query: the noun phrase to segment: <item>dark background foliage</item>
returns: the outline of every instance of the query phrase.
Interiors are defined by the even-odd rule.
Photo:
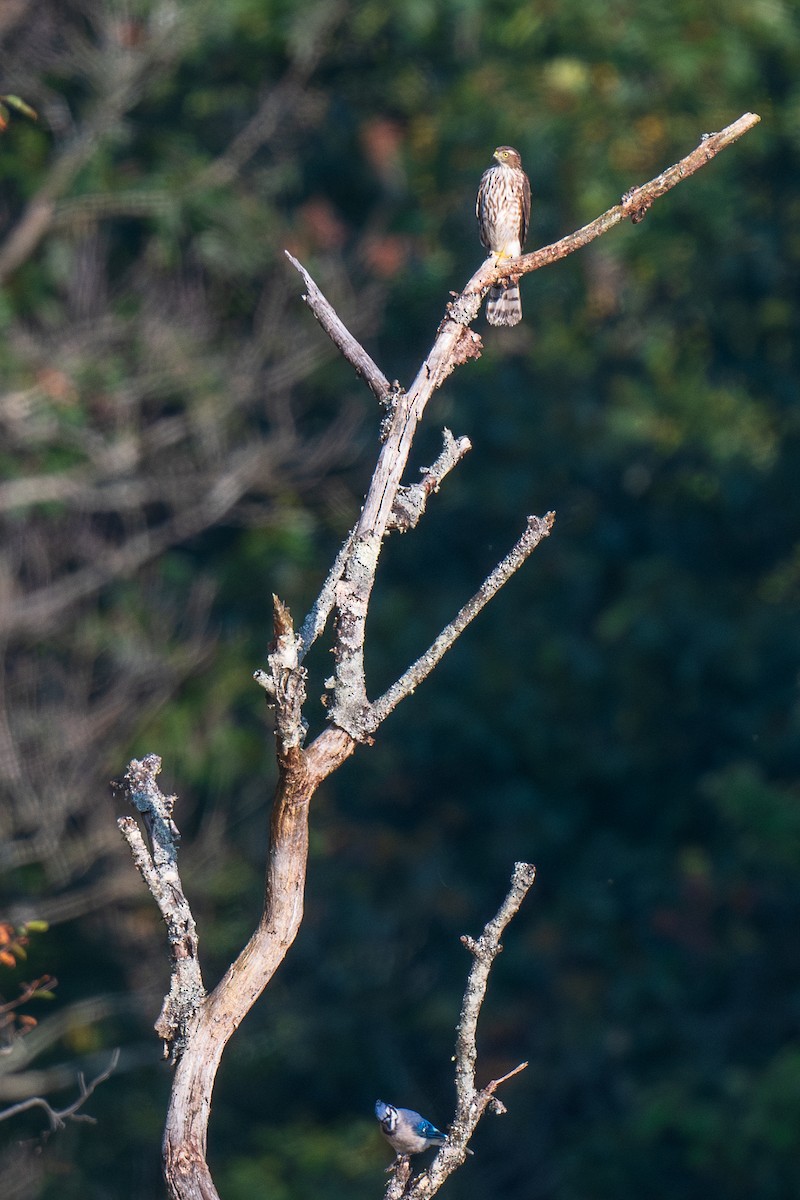
[[[539,878],[495,968],[480,1034],[482,1080],[529,1058],[531,1068],[507,1088],[508,1115],[483,1121],[468,1166],[446,1186],[454,1198],[794,1197],[800,1089],[798,582],[797,322],[800,28],[796,7],[776,0],[670,4],[508,0],[186,3],[19,0],[0,17],[0,91],[17,93],[41,113],[36,125],[15,114],[0,143],[3,590],[2,915],[51,921],[16,975],[58,974],[57,1000],[41,1016],[37,1066],[100,1066],[106,1047],[122,1045],[121,1070],[88,1105],[100,1124],[71,1127],[39,1146],[37,1118],[7,1126],[4,1178],[13,1196],[135,1200],[160,1194],[158,1146],[169,1079],[150,1031],[167,975],[159,919],[119,842],[106,782],[134,754],[160,752],[182,830],[184,882],[196,908],[207,984],[212,984],[247,937],[258,912],[273,764],[262,696],[249,679],[268,642],[271,591],[302,616],[355,514],[376,453],[380,413],[304,311],[281,249],[298,253],[389,377],[407,383],[430,344],[445,302],[481,261],[472,208],[478,178],[498,142],[519,146],[534,188],[531,246],[573,230],[748,109],[763,124],[631,226],[523,282],[524,324],[509,332],[484,328],[484,357],[455,374],[431,406],[413,466],[430,461],[443,423],[475,443],[415,533],[388,545],[368,634],[373,695],[424,648],[517,537],[527,513],[557,510],[556,530],[420,690],[314,801],[306,922],[282,970],[227,1052],[215,1094],[209,1156],[223,1198],[379,1195],[388,1154],[370,1113],[376,1096],[414,1106],[442,1125],[452,1113],[451,1046],[468,960],[458,941],[495,911],[516,858],[535,861]],[[53,204],[38,240],[16,254],[14,238],[42,194]],[[310,662],[315,699],[328,665],[323,647]]]

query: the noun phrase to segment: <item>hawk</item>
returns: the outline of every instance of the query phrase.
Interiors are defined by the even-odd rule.
[[[495,150],[493,156],[497,164],[488,168],[481,177],[476,203],[476,212],[481,242],[496,258],[498,263],[504,259],[519,257],[526,238],[531,208],[531,193],[529,179],[522,167],[520,154],[513,147],[501,146]],[[510,279],[503,279],[489,291],[486,307],[486,314],[489,324],[514,326],[522,319],[521,299],[518,285]]]

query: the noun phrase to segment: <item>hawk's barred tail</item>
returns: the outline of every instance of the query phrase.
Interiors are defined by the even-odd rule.
[[[486,316],[489,323],[496,326],[513,326],[520,322],[522,318],[521,298],[518,285],[511,284],[506,287],[499,286],[490,289],[486,305]]]

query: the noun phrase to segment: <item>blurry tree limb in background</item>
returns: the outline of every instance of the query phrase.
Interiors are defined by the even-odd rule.
[[[0,7],[0,92],[23,94],[40,116],[36,129],[10,129],[3,141],[4,178],[0,198],[0,279],[4,291],[0,417],[0,874],[6,892],[2,910],[18,923],[36,915],[56,925],[100,913],[129,986],[116,996],[98,994],[49,1016],[0,1058],[0,1100],[64,1110],[51,1095],[73,1087],[79,1068],[90,1078],[104,1069],[91,1052],[76,1057],[77,1030],[124,1019],[129,1030],[152,1005],[148,946],[134,912],[140,889],[119,861],[125,853],[95,796],[105,788],[115,752],[210,661],[215,645],[211,613],[219,585],[207,569],[187,569],[176,592],[167,557],[213,529],[291,531],[294,509],[323,509],[347,487],[329,479],[353,462],[362,408],[341,396],[322,436],[309,430],[308,411],[321,405],[309,380],[337,352],[288,318],[286,272],[269,247],[274,237],[311,253],[322,277],[362,337],[377,328],[386,290],[382,279],[366,282],[367,306],[356,311],[352,267],[340,242],[287,213],[283,191],[299,169],[297,146],[324,123],[327,108],[312,79],[343,6],[326,2],[303,14],[302,32],[249,94],[250,106],[215,120],[213,139],[193,130],[171,96],[191,107],[180,74],[205,37],[214,6],[203,0],[180,6],[160,1],[139,7],[54,0],[14,0]],[[129,1046],[122,1062],[140,1067],[144,1056]],[[3,1155],[0,1172],[10,1196],[12,1169]],[[34,1059],[46,1052],[52,1063],[38,1070]],[[360,256],[360,234],[353,239],[353,262]],[[153,151],[153,131],[167,143]],[[21,1179],[36,1177],[26,1160]]]
[[[49,1128],[36,1142],[18,1140],[6,1149],[0,1161],[0,1176],[3,1182],[3,1194],[10,1200],[26,1200],[38,1193],[40,1170],[36,1169],[35,1162],[43,1140],[49,1134],[61,1129],[69,1122],[96,1123],[96,1117],[82,1111],[84,1105],[98,1087],[109,1079],[116,1069],[120,1058],[120,1051],[115,1049],[106,1063],[87,1083],[84,1072],[66,1064],[56,1068],[4,1078],[6,1063],[0,1075],[0,1096],[14,1095],[14,1084],[18,1086],[25,1098],[0,1110],[0,1122],[14,1119],[31,1110],[41,1111],[46,1115]],[[60,1107],[45,1099],[45,1095],[67,1088],[74,1091],[76,1081],[78,1089],[77,1097],[69,1103]],[[11,1084],[9,1092],[4,1088],[5,1084]]]
[[[388,533],[415,525],[425,507],[421,501],[411,519],[403,505],[402,482],[414,437],[430,398],[456,368],[481,355],[481,339],[470,329],[486,290],[498,273],[509,274],[490,258],[449,306],[432,347],[407,392],[387,385],[385,378],[296,259],[307,289],[304,299],[346,359],[387,408],[379,453],[360,516],[298,635],[286,604],[273,595],[273,641],[265,668],[255,674],[274,708],[278,782],[272,806],[263,913],[252,937],[212,992],[205,994],[197,956],[197,934],[177,869],[177,833],[172,818],[173,797],[164,797],[155,781],[162,762],[155,754],[130,763],[122,785],[135,809],[143,814],[151,844],[149,852],[133,819],[121,818],[120,827],[168,925],[173,964],[172,985],[156,1027],[176,1068],[164,1138],[164,1170],[170,1193],[178,1200],[215,1200],[217,1195],[205,1157],[213,1085],[226,1044],[279,967],[302,922],[308,847],[308,813],[316,788],[362,744],[369,743],[386,715],[430,673],[476,613],[550,532],[553,516],[528,518],[527,533],[430,649],[387,693],[394,701],[374,704],[368,698],[365,668],[367,619],[380,555]],[[479,941],[466,941],[476,959],[460,1023],[456,1057],[459,1110],[450,1145],[442,1149],[432,1169],[410,1182],[410,1169],[399,1168],[388,1194],[429,1197],[464,1158],[466,1141],[491,1100],[498,1079],[479,1096],[474,1086],[475,1024],[499,934],[533,881],[533,869],[519,863],[510,895]],[[758,122],[758,117],[748,113],[722,133],[704,138],[699,149],[576,234],[515,262],[519,275],[562,257],[628,218],[638,221],[653,201]],[[310,640],[320,636],[332,614],[333,675],[326,681],[329,726],[305,748],[306,671],[302,664]],[[464,456],[447,430],[441,468],[430,492]]]
[[[27,1069],[32,1062],[60,1040],[64,1032],[80,1014],[93,1021],[119,1009],[119,1002],[101,997],[62,1009],[54,1018],[40,1023],[29,1011],[19,1012],[23,1007],[27,1010],[29,1002],[53,1000],[58,981],[52,976],[48,975],[30,981],[16,982],[20,994],[8,997],[6,987],[0,997],[0,1102],[15,1101],[4,1107],[0,1106],[0,1122],[12,1120],[34,1109],[46,1113],[50,1132],[63,1128],[68,1121],[95,1123],[94,1118],[81,1110],[98,1086],[107,1080],[116,1069],[121,1055],[116,1048],[107,1063],[87,1083],[85,1072],[71,1063],[63,1063],[39,1069]],[[0,968],[11,971],[26,961],[31,934],[45,933],[48,925],[41,921],[32,921],[22,926],[0,921]],[[6,1194],[15,1194],[12,1185],[18,1161],[14,1155],[5,1153],[0,1161],[0,1173]],[[77,1078],[78,1096],[69,1103],[58,1107],[44,1097],[67,1088],[73,1092]],[[31,1172],[23,1172],[29,1179]]]
[[[10,916],[65,921],[132,895],[128,873],[112,869],[121,849],[86,785],[87,763],[100,781],[108,777],[110,739],[122,744],[211,658],[210,614],[217,586],[206,572],[193,570],[178,598],[162,570],[166,554],[217,528],[281,528],[294,501],[325,505],[325,479],[351,463],[362,415],[355,403],[340,402],[323,435],[303,432],[313,396],[298,390],[336,351],[288,320],[286,275],[269,250],[273,237],[313,249],[321,273],[362,336],[377,326],[385,289],[380,280],[367,284],[367,304],[357,312],[340,244],[286,223],[280,191],[296,169],[297,144],[325,122],[325,105],[311,83],[344,7],[334,2],[305,11],[302,26],[245,122],[217,121],[213,150],[171,128],[170,94],[212,22],[215,7],[203,0],[182,7],[159,1],[135,10],[108,5],[21,2],[4,6],[0,22],[0,69],[4,92],[22,92],[39,114],[36,167],[5,185],[0,217],[0,279],[17,300],[4,330],[0,433],[8,467],[0,484],[0,869],[10,873],[40,866],[48,894],[33,906],[9,901]],[[146,171],[154,112],[156,126],[180,146],[166,170]],[[112,634],[98,613],[113,607]],[[238,315],[247,288],[246,317]]]
[[[119,1050],[114,1050],[107,1067],[87,1083],[82,1072],[78,1072],[78,1097],[68,1105],[57,1109],[41,1096],[34,1096],[0,1111],[0,1121],[5,1121],[33,1108],[41,1109],[46,1113],[51,1131],[62,1128],[66,1121],[72,1120],[94,1123],[96,1119],[88,1114],[81,1112],[82,1107],[91,1096],[97,1087],[107,1080],[115,1070],[119,1059]]]

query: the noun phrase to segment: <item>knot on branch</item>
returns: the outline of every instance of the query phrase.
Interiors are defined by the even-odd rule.
[[[199,973],[193,969],[181,970],[178,964],[182,956],[180,942],[173,946],[174,965],[169,990],[163,1001],[160,1013],[154,1024],[154,1029],[162,1044],[162,1058],[175,1066],[188,1046],[195,1026],[197,1013],[205,998],[205,993]],[[196,953],[196,934],[193,938],[193,953]]]
[[[404,533],[416,526],[424,512],[428,494],[421,484],[398,487],[386,527],[387,531],[397,531]]]
[[[527,533],[535,536],[541,539],[549,535],[554,525],[556,515],[554,511],[548,511],[543,518],[531,514],[527,519]]]
[[[453,322],[465,329],[476,319],[479,311],[483,293],[483,284],[482,275],[487,266],[483,266],[480,273],[480,281],[476,287],[476,276],[471,280],[460,294],[451,293],[455,298],[447,304],[445,316],[439,326],[437,332],[437,336],[442,334],[446,329],[449,322]]]
[[[473,359],[480,358],[483,347],[481,337],[475,330],[463,328],[453,351],[453,360],[451,369],[458,365],[462,365]]]
[[[653,197],[645,194],[641,188],[635,187],[624,194],[621,200],[623,215],[631,220],[632,224],[640,223],[645,217],[653,202]]]
[[[440,363],[435,380],[435,388],[440,387],[444,381],[457,367],[481,356],[483,345],[482,340],[479,334],[465,325],[455,315],[456,305],[462,300],[466,301],[466,297],[462,297],[448,308],[453,312],[449,319],[456,320],[460,327],[457,338],[446,361]],[[473,315],[470,320],[474,319]]]
[[[483,935],[477,940],[468,935],[462,935],[460,939],[461,942],[475,958],[485,962],[491,963],[496,956],[503,951],[503,947],[501,943],[488,939]]]
[[[349,699],[347,691],[337,684],[335,679],[329,678],[324,684],[333,691],[333,698],[324,693],[321,699],[323,706],[329,709],[328,719],[357,743],[369,746],[374,744],[374,733],[378,723],[374,706],[367,701]]]

